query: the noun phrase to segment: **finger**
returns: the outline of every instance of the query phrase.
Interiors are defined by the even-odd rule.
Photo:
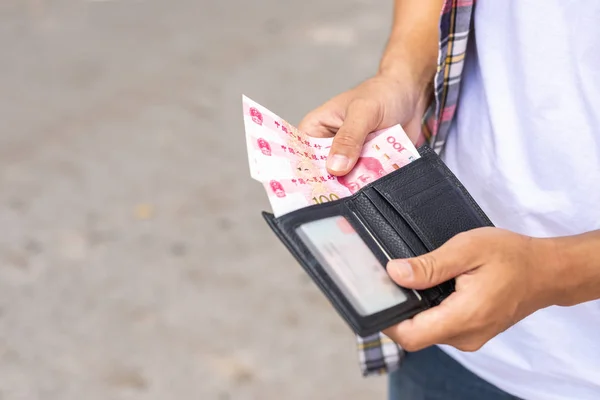
[[[479,257],[485,239],[473,231],[459,234],[434,251],[415,258],[393,260],[388,263],[387,270],[391,278],[401,286],[414,289],[425,289],[437,285],[479,266]]]
[[[343,124],[335,135],[327,161],[327,167],[330,173],[338,176],[347,174],[354,166],[362,149],[366,136],[377,128],[381,121],[381,110],[377,102],[363,99],[355,99],[349,105],[344,120]]]
[[[435,344],[443,344],[455,341],[463,335],[470,334],[469,322],[466,316],[470,314],[464,310],[467,306],[458,294],[454,293],[438,306],[429,309],[418,314],[413,318],[391,327],[382,332],[407,351],[417,351]]]
[[[302,132],[314,137],[332,137],[339,129],[343,123],[343,115],[335,104],[331,103],[326,103],[326,104],[307,114],[297,127]]]

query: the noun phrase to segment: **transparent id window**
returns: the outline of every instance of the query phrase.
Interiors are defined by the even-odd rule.
[[[391,279],[384,268],[359,235],[342,215],[305,223],[297,228],[297,234],[361,316],[371,315],[402,303],[408,300],[406,294]]]

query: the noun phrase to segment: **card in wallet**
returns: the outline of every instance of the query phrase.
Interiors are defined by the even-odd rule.
[[[414,257],[434,250],[458,233],[480,227],[493,225],[465,188],[430,147],[423,145],[418,150],[421,157],[407,165],[365,186],[351,196],[330,202],[310,206],[276,217],[271,213],[263,212],[264,218],[280,240],[300,264],[356,334],[363,337],[377,332],[411,317],[422,311],[439,304],[454,291],[454,279],[425,290],[414,290],[401,287],[392,281],[385,268],[388,260]]]

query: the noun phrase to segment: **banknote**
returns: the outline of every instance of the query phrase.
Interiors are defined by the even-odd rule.
[[[274,214],[277,216],[311,205],[334,201],[350,195],[352,193],[344,186],[339,184],[334,176],[328,174],[324,169],[323,175],[316,177],[297,178],[287,179],[272,179],[267,182],[262,182],[268,197]]]
[[[312,137],[300,131],[294,126],[265,107],[259,104],[246,96],[243,96],[243,106],[246,134],[251,136],[258,137],[261,135],[267,135],[267,138],[279,139],[290,144],[301,145],[317,150],[321,150],[329,148],[332,141],[328,138],[320,138]]]
[[[262,168],[270,171],[279,167],[279,163],[272,160],[283,157],[293,161],[303,162],[308,161],[316,165],[324,164],[329,153],[333,139],[312,137],[300,131],[292,125],[269,110],[245,96],[243,96],[244,119],[251,176],[256,179],[261,180],[258,170]],[[391,150],[387,152],[381,151],[382,161],[387,162],[395,158],[405,158],[399,153],[406,152],[413,156],[418,157],[418,153],[409,139],[399,125],[391,128],[374,132],[368,135],[365,141],[367,146],[371,144],[378,145],[378,149]],[[387,133],[386,142],[374,142],[376,138]]]
[[[243,100],[244,116],[249,163],[251,176],[263,184],[269,198],[273,212],[277,216],[311,205],[339,199],[351,195],[369,183],[419,158],[418,152],[400,125],[370,133],[367,137],[361,153],[355,166],[350,173],[342,177],[336,177],[329,174],[326,168],[326,161],[334,138],[314,138],[302,132],[266,108],[244,96]]]
[[[261,180],[259,170],[266,168],[267,170],[277,167],[269,165],[279,156],[292,159],[301,159],[324,162],[331,146],[332,140],[328,138],[315,138],[301,132],[295,127],[269,110],[245,96],[243,96],[244,123],[246,135],[249,162],[251,175],[254,179]],[[266,163],[266,167],[262,163]]]
[[[262,181],[266,179],[291,177],[295,173],[292,169],[305,170],[313,170],[317,168],[325,168],[327,155],[310,149],[299,148],[267,139],[263,137],[249,137],[247,143],[251,173],[252,177],[257,180]]]
[[[274,214],[278,216],[307,206],[335,200],[351,195],[366,185],[397,169],[401,168],[419,157],[418,152],[413,153],[409,148],[404,147],[398,139],[400,135],[395,126],[384,132],[386,134],[375,136],[365,144],[356,165],[349,174],[339,177],[332,176],[327,170],[325,163],[315,163],[299,157],[274,157],[270,163],[261,163],[264,169],[259,174],[269,198]]]

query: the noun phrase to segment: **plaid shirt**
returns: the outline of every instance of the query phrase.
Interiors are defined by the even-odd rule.
[[[440,37],[437,72],[434,79],[434,99],[424,119],[423,129],[427,142],[436,152],[441,153],[444,146],[450,124],[454,116],[459,93],[459,89],[468,37],[471,29],[471,23],[473,12],[474,0],[445,0],[440,19]],[[403,358],[404,350],[383,334],[379,333],[366,337],[357,337],[360,365],[364,376],[389,372],[398,368]]]

